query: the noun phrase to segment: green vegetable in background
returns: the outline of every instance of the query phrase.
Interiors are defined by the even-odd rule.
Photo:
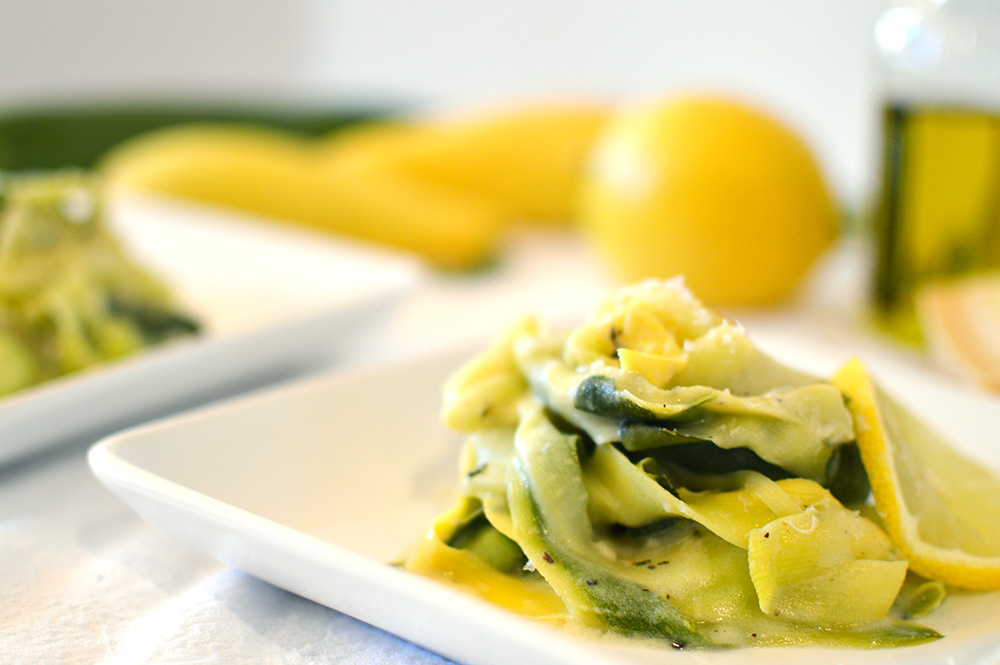
[[[109,101],[58,105],[25,105],[0,111],[0,171],[46,170],[71,166],[89,168],[110,148],[137,135],[170,126],[199,122],[213,122],[247,124],[286,130],[309,136],[322,136],[353,123],[379,114],[371,110],[334,107],[219,103],[186,103],[179,101]]]

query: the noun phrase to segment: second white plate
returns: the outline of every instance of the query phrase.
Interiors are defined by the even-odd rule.
[[[415,261],[349,242],[297,232],[260,221],[190,204],[125,197],[114,205],[111,223],[132,254],[166,280],[205,328],[200,336],[146,350],[131,357],[46,382],[0,400],[0,463],[79,437],[94,439],[121,427],[316,368],[343,351],[350,334],[372,324],[419,281],[421,270]]]

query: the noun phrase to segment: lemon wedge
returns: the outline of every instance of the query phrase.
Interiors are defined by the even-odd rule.
[[[953,448],[936,432],[923,423],[874,383],[862,363],[855,358],[840,368],[832,380],[844,394],[855,422],[856,437],[864,466],[868,474],[876,507],[882,518],[889,536],[909,562],[912,571],[956,587],[977,590],[1000,589],[1000,478]]]

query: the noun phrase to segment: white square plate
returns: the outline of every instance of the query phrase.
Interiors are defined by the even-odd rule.
[[[421,272],[415,261],[352,243],[304,233],[208,208],[150,199],[122,198],[111,205],[110,222],[132,255],[163,278],[204,328],[199,336],[151,348],[133,356],[53,380],[0,399],[0,464],[40,448],[85,436],[93,440],[123,426],[311,369],[334,356],[351,332],[370,324],[416,284]]]
[[[524,619],[455,590],[391,566],[423,535],[432,518],[451,503],[456,487],[460,437],[443,430],[438,419],[442,382],[467,354],[452,354],[307,379],[121,433],[93,446],[88,459],[96,476],[148,520],[193,548],[276,585],[356,617],[460,662],[472,664],[541,662],[554,664],[665,663],[855,663],[927,665],[997,662],[1000,657],[1000,599],[997,594],[953,596],[926,622],[947,635],[943,640],[917,647],[868,651],[817,649],[753,649],[718,652],[613,647],[584,640]],[[897,380],[883,382],[892,390],[906,387],[906,401],[931,413],[945,409],[955,435],[988,447],[1000,425],[1000,407],[995,399],[976,393],[967,393],[912,372],[895,374]],[[810,351],[781,343],[797,359],[809,359]],[[831,358],[814,358],[803,367],[827,368]],[[1000,462],[1000,454],[994,446],[988,462]]]

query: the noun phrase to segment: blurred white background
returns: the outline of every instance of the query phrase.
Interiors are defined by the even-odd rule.
[[[878,0],[620,0],[609,3],[525,0],[470,2],[459,0],[173,0],[164,3],[147,0],[0,0],[0,108],[29,102],[97,96],[268,97],[284,100],[400,101],[431,110],[466,106],[495,100],[567,93],[626,99],[690,88],[726,89],[749,96],[786,118],[810,141],[846,204],[857,204],[867,197],[874,173],[876,102],[872,91],[871,28],[886,2]]]

